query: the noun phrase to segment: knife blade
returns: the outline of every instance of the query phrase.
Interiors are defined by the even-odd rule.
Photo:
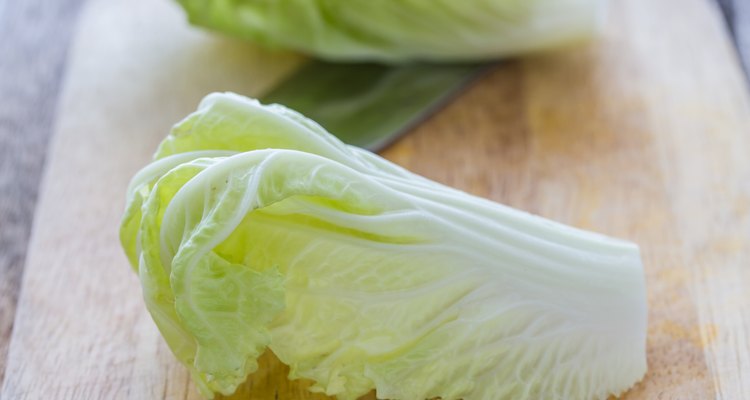
[[[491,64],[432,64],[386,65],[370,63],[334,63],[313,59],[259,99],[264,103],[278,103],[295,110],[310,118],[347,143],[374,151],[379,151],[437,111],[487,70]]]

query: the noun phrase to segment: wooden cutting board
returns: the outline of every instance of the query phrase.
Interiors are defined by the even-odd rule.
[[[591,46],[504,63],[443,111],[383,153],[385,157],[423,175],[473,193],[576,226],[636,241],[643,249],[649,297],[648,374],[626,397],[630,399],[750,399],[750,234],[750,96],[717,10],[704,0],[612,0],[608,24],[600,40]],[[233,91],[252,96],[260,93],[297,65],[299,56],[269,52],[186,27],[178,7],[165,0],[91,0],[82,15],[71,56],[36,216],[1,396],[5,399],[199,399],[184,368],[175,362],[143,306],[138,283],[118,245],[117,230],[129,177],[144,164],[172,124],[193,110],[202,96],[213,91]],[[304,390],[308,383],[286,380],[286,368],[267,353],[259,369],[233,399],[323,399]]]

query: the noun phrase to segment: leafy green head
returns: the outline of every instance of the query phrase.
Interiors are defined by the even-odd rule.
[[[178,0],[187,12],[190,21],[195,24],[254,41],[270,47],[291,49],[332,60],[374,60],[394,63],[415,60],[450,61],[484,60],[551,48],[587,39],[595,33],[600,23],[604,0],[356,0]]]
[[[257,357],[268,348],[292,369],[289,377],[315,380],[313,389],[347,400],[376,389],[379,397],[398,399],[574,398],[599,399],[623,392],[645,373],[646,309],[644,279],[637,245],[575,229],[452,189],[411,173],[371,153],[343,144],[315,123],[279,105],[265,106],[235,94],[208,95],[197,111],[178,124],[160,146],[153,161],[133,178],[121,230],[122,244],[140,278],[147,307],[176,357],[187,366],[203,394],[232,393],[257,367]]]

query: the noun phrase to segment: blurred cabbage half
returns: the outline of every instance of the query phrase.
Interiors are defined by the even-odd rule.
[[[483,60],[547,49],[583,40],[593,35],[600,23],[605,3],[601,0],[178,0],[187,11],[191,23],[255,41],[268,47],[291,49],[314,55],[324,59],[345,61],[370,60],[394,63],[413,60],[451,61]]]

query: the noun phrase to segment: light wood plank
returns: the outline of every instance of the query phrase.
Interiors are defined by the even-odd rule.
[[[610,9],[610,23],[599,41],[591,46],[503,64],[458,100],[384,153],[386,157],[414,171],[474,193],[577,226],[633,240],[642,245],[649,293],[649,374],[626,397],[630,399],[675,398],[750,398],[750,352],[748,346],[750,297],[744,289],[750,281],[750,158],[750,99],[718,12],[704,0],[613,0]],[[183,368],[175,363],[142,306],[136,277],[128,270],[115,237],[128,178],[143,164],[171,124],[193,110],[199,98],[209,91],[230,90],[256,95],[297,62],[293,56],[269,53],[186,29],[174,5],[148,0],[93,0],[87,9],[78,35],[35,225],[2,398],[111,399],[198,398]],[[320,399],[304,390],[305,382],[287,382],[284,367],[267,354],[260,369],[233,399]]]
[[[80,0],[62,0],[49,3],[42,0],[30,0],[19,2],[0,0],[0,385],[4,377],[6,356],[15,315],[15,311],[44,161],[60,85],[72,29],[79,9]]]

